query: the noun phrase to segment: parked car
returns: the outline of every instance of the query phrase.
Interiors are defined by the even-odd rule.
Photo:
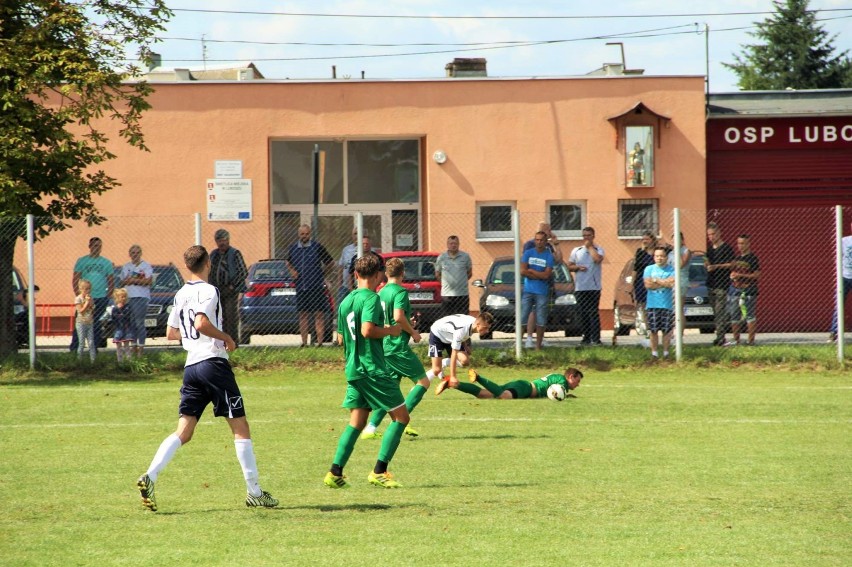
[[[713,304],[706,286],[707,273],[704,263],[704,252],[695,251],[689,263],[689,278],[683,304],[686,328],[697,328],[703,333],[711,333],[715,329]],[[632,273],[633,269],[633,258],[624,265],[618,278],[615,289],[613,310],[614,322],[614,333],[619,336],[628,335],[631,329],[636,327],[636,310],[634,294]]]
[[[239,327],[237,341],[241,344],[249,344],[253,335],[299,334],[299,317],[296,304],[296,284],[292,277],[284,259],[268,259],[256,262],[248,268],[247,290],[241,297],[239,303]],[[336,320],[334,312],[334,301],[328,289],[324,286],[323,293],[328,306],[325,323],[323,342],[331,342]]]
[[[172,310],[175,295],[184,284],[184,279],[173,263],[152,265],[153,271],[151,290],[151,296],[146,310],[145,325],[148,337],[162,337],[166,336],[168,318]],[[101,319],[102,330],[99,348],[105,347],[109,339],[115,334],[110,319],[111,312],[114,304],[110,299],[110,303]],[[120,266],[115,269],[115,282],[118,283],[121,270]]]
[[[21,273],[17,268],[13,266],[12,271],[12,287],[16,345],[20,348],[28,345],[29,338],[28,313],[28,288]],[[39,290],[38,286],[34,286],[35,291]]]
[[[496,319],[490,331],[515,333],[515,294],[516,276],[513,256],[497,257],[490,267],[485,280],[477,279],[473,281],[473,285],[482,289],[479,304],[481,313],[491,313]],[[554,288],[550,303],[550,314],[544,331],[563,331],[566,336],[578,336],[582,333],[577,310],[573,279],[565,264],[560,263],[554,267]],[[491,338],[489,334],[480,338]]]
[[[435,263],[439,254],[435,252],[421,251],[400,251],[380,254],[385,262],[394,257],[402,259],[405,269],[405,277],[402,285],[408,292],[413,316],[415,323],[414,327],[419,331],[428,331],[432,324],[442,316],[441,284],[438,280],[435,273]]]

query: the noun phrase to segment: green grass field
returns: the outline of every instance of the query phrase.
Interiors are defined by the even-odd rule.
[[[480,401],[453,390],[436,398],[431,390],[411,418],[422,437],[403,441],[390,468],[405,488],[385,491],[365,482],[380,442],[360,440],[346,471],[353,488],[335,492],[321,484],[347,416],[339,406],[343,391],[342,371],[323,364],[321,370],[237,371],[245,397],[263,486],[282,501],[279,510],[245,509],[244,484],[225,420],[204,416],[193,441],[181,449],[157,482],[158,513],[143,511],[135,485],[162,439],[174,429],[180,380],[178,374],[126,375],[119,380],[69,381],[12,380],[0,386],[3,459],[0,465],[0,562],[5,565],[608,565],[852,565],[852,473],[852,388],[848,373],[833,371],[669,367],[588,372],[582,385],[569,400]],[[545,369],[480,368],[491,379],[534,378]]]

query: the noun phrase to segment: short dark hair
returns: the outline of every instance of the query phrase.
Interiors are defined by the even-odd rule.
[[[719,230],[720,227],[719,226],[716,222],[711,222],[707,224],[707,229],[710,229]]]
[[[199,274],[203,269],[209,257],[208,253],[205,247],[200,245],[194,245],[187,249],[184,254],[184,259],[186,267],[194,274]]]
[[[738,235],[739,240],[740,239],[743,239],[750,240],[750,235],[745,233]]]
[[[380,266],[379,258],[376,254],[366,254],[358,258],[355,262],[354,267],[354,271],[363,278],[368,278],[379,272]]]
[[[596,234],[594,228],[590,226],[586,226],[588,227],[584,227],[581,232],[590,232],[594,235]]]
[[[490,326],[493,325],[495,319],[493,315],[494,314],[492,314],[488,312],[483,312],[476,318],[485,322]]]
[[[578,369],[574,367],[568,367],[565,372],[565,376],[569,376],[573,375],[581,379],[584,377],[583,372]]]

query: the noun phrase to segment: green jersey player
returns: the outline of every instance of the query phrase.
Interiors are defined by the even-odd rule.
[[[343,343],[344,348],[347,389],[342,406],[350,410],[349,425],[341,435],[332,465],[324,480],[325,484],[332,488],[349,488],[343,470],[366,423],[372,409],[383,410],[390,414],[393,421],[388,427],[380,448],[377,463],[367,479],[372,484],[387,488],[396,488],[401,486],[387,469],[389,463],[398,447],[403,432],[409,421],[409,414],[399,387],[399,381],[392,376],[386,366],[382,343],[386,336],[399,336],[401,329],[399,325],[384,327],[384,316],[379,298],[375,290],[385,275],[380,270],[377,256],[365,255],[355,261],[355,271],[358,284],[357,289],[347,295],[340,305],[338,315],[338,340]]]
[[[575,368],[567,368],[563,374],[553,373],[531,381],[523,380],[514,380],[501,385],[495,383],[482,376],[472,369],[468,373],[470,383],[464,383],[457,380],[448,380],[448,387],[453,388],[481,399],[515,399],[546,398],[548,386],[555,384],[560,384],[568,391],[576,389],[583,377],[583,373]]]
[[[409,337],[416,343],[420,342],[421,334],[411,326],[411,308],[408,292],[401,284],[404,278],[404,262],[398,258],[390,258],[384,268],[388,283],[380,290],[379,295],[386,322],[397,323],[402,329],[399,336],[386,336],[383,345],[385,361],[389,371],[400,381],[405,376],[414,382],[414,386],[409,392],[404,402],[409,414],[421,401],[430,384],[424,366],[409,346]],[[369,422],[361,435],[361,438],[378,438],[382,436],[376,430],[387,412],[378,408],[373,413]],[[419,434],[410,427],[406,427],[405,434],[415,437]]]

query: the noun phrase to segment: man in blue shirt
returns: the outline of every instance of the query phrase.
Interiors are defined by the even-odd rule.
[[[534,247],[523,252],[521,263],[521,274],[524,278],[522,298],[522,313],[521,320],[526,322],[533,308],[535,308],[536,332],[536,351],[541,349],[544,331],[548,318],[549,280],[553,271],[554,261],[553,255],[547,248],[547,233],[540,231],[535,234]]]
[[[658,360],[658,331],[663,333],[663,359],[668,357],[674,318],[673,305],[673,293],[672,289],[675,285],[674,268],[667,263],[667,250],[663,247],[657,247],[654,251],[654,264],[645,268],[643,276],[647,293],[646,310],[652,358],[654,361]]]
[[[298,230],[298,240],[290,246],[288,251],[287,262],[293,278],[296,283],[296,298],[302,344],[302,348],[307,346],[310,329],[310,317],[313,313],[316,335],[316,346],[322,346],[322,342],[325,335],[325,315],[330,311],[331,307],[326,291],[325,272],[335,261],[322,245],[311,239],[311,228],[307,225],[301,225]]]

